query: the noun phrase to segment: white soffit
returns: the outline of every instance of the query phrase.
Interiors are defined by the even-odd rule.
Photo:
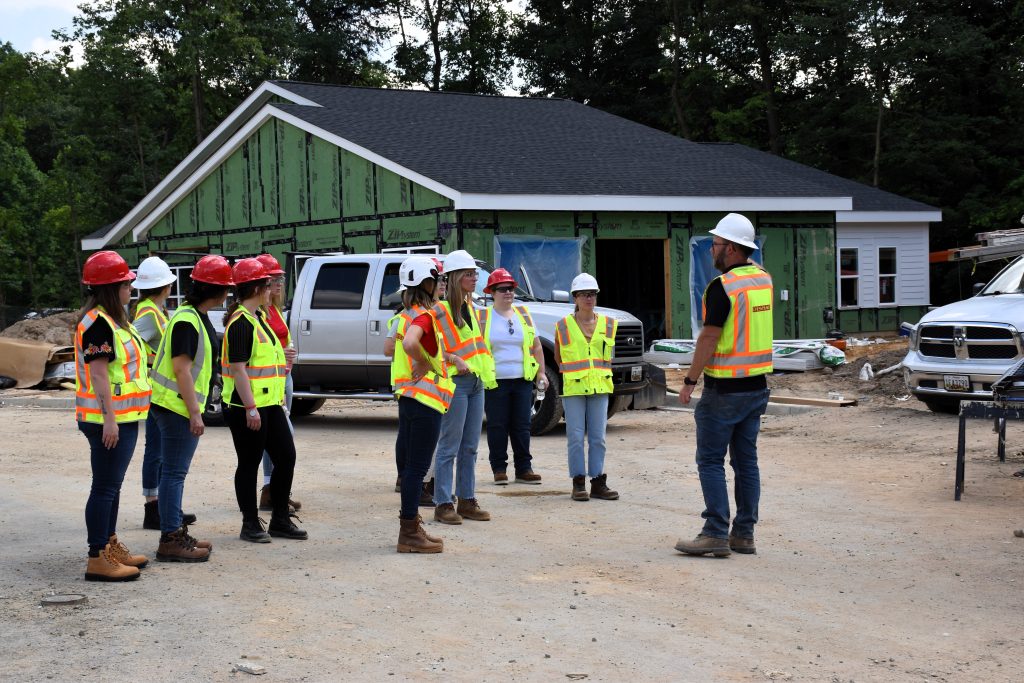
[[[701,211],[712,212],[735,211],[847,211],[852,205],[852,197],[744,197],[722,196],[713,197],[681,196],[549,195],[473,194],[464,193],[456,201],[456,209],[501,210],[569,211]]]
[[[942,211],[837,211],[836,218],[837,223],[919,223],[940,222],[942,218]]]

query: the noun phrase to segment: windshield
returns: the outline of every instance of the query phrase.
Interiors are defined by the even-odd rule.
[[[1012,262],[997,275],[990,282],[979,294],[979,296],[990,296],[999,294],[1020,293],[1024,290],[1022,287],[1022,278],[1024,278],[1024,257],[1019,257]]]
[[[491,298],[491,294],[485,294],[483,290],[486,285],[489,274],[495,269],[490,264],[477,260],[479,276],[477,282],[474,299]],[[540,300],[530,296],[527,290],[518,285],[519,280],[517,277],[517,286],[515,290],[515,298],[527,301],[538,301]]]

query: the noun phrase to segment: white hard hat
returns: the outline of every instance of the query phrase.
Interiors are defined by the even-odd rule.
[[[570,292],[573,294],[580,291],[591,291],[600,292],[597,279],[587,273],[581,273],[574,278],[571,284]]]
[[[475,259],[465,250],[457,250],[450,253],[444,258],[443,269],[445,273],[450,273],[454,271],[468,269],[475,269],[477,266]]]
[[[424,256],[411,256],[403,261],[400,267],[399,274],[400,290],[419,285],[426,280],[437,278],[439,274],[437,267],[431,258]]]
[[[710,233],[728,241],[754,249],[758,249],[755,239],[755,230],[751,221],[741,214],[729,213],[719,221],[714,229],[710,230]]]
[[[166,263],[158,257],[152,256],[142,261],[137,271],[137,277],[132,283],[133,287],[140,290],[146,290],[162,288],[176,281],[177,278]]]

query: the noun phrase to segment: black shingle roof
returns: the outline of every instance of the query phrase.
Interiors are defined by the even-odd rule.
[[[746,161],[815,183],[839,195],[853,197],[852,211],[939,211],[935,207],[838,176],[771,154],[742,145],[733,143],[700,143],[704,146]]]
[[[819,179],[791,173],[775,166],[727,152],[718,147],[694,143],[569,100],[488,96],[408,90],[376,89],[276,81],[279,86],[321,105],[275,104],[277,108],[462,193],[548,195],[613,195],[710,197],[846,197],[850,192],[823,185]]]

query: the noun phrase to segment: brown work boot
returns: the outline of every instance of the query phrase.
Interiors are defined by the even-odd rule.
[[[395,484],[394,491],[400,493],[401,491],[401,476],[397,476]]]
[[[728,557],[731,553],[729,543],[726,539],[714,538],[700,533],[693,541],[687,541],[679,540],[675,546],[675,549],[681,552],[692,555],[699,555],[712,554],[716,557]]]
[[[98,557],[89,557],[85,577],[86,581],[99,581],[114,582],[136,580],[140,574],[138,567],[124,565],[112,558],[106,547],[99,552]]]
[[[262,486],[261,490],[258,507],[260,511],[273,511],[273,504],[270,492],[270,484]],[[289,512],[291,513],[295,512],[301,508],[301,503],[293,500],[289,498]],[[189,523],[186,519],[186,523]]]
[[[210,553],[209,548],[201,548],[197,546],[196,541],[187,534],[187,528],[183,526],[174,532],[162,534],[156,555],[158,560],[166,562],[182,562],[191,563],[208,561]]]
[[[107,548],[109,556],[114,560],[123,565],[134,567],[141,569],[148,564],[148,559],[143,555],[132,555],[126,546],[118,540],[116,533],[110,536]]]
[[[418,504],[419,507],[435,507],[433,500],[434,484],[434,480],[432,479],[423,484]]]
[[[520,473],[517,472],[515,478],[515,482],[519,483],[537,485],[541,484],[542,477],[531,470],[527,470]]]
[[[591,480],[591,487],[590,496],[593,498],[607,500],[617,500],[619,496],[618,492],[610,489],[606,483],[607,475],[604,473],[592,479]]]
[[[182,530],[187,538],[196,545],[197,548],[204,548],[208,550],[212,553],[213,546],[211,541],[197,539],[191,536],[188,531],[188,524],[183,522]]]
[[[491,521],[490,513],[482,509],[475,498],[468,498],[458,500],[457,512],[462,518],[477,521]]]
[[[735,552],[743,554],[756,554],[756,546],[753,538],[746,538],[737,536],[730,534],[728,541],[730,549]]]
[[[509,481],[508,476],[506,472],[495,472],[493,476],[494,476],[494,481],[496,485],[507,485]]]
[[[417,514],[417,518],[421,525],[421,528],[425,537],[432,542],[437,543],[443,544],[443,539],[439,537],[433,536],[427,532],[425,527],[422,527],[422,516],[418,515]]]
[[[426,535],[421,523],[421,519],[418,515],[415,519],[406,519],[400,518],[400,532],[397,545],[397,553],[415,553],[434,554],[443,552],[443,543],[433,540]]]
[[[435,521],[451,525],[458,525],[462,524],[463,518],[456,512],[455,507],[452,503],[446,503],[435,506],[434,517]]]
[[[586,487],[586,478],[584,474],[579,476],[573,477],[573,482],[572,499],[575,501],[588,501],[590,497]]]

